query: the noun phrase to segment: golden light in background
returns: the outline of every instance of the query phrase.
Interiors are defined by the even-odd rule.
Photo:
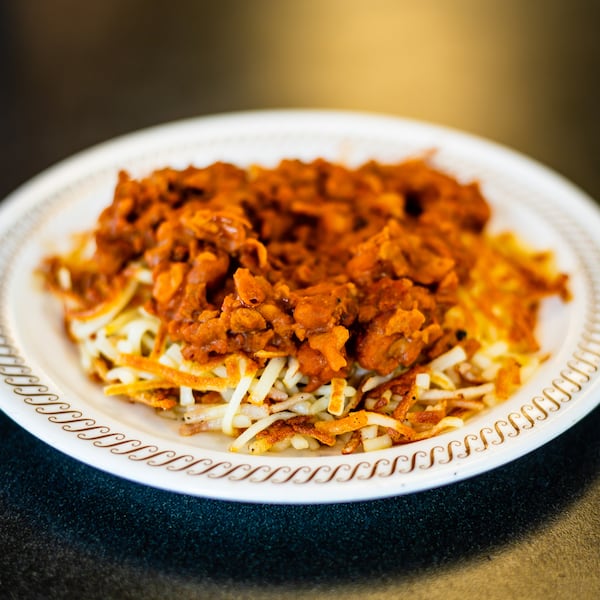
[[[212,0],[183,2],[178,8],[157,2],[108,0],[90,5],[73,0],[57,0],[51,3],[9,3],[5,15],[17,51],[11,58],[18,88],[10,91],[21,107],[42,97],[54,121],[48,123],[43,112],[32,110],[27,124],[38,145],[63,146],[65,153],[119,133],[178,118],[236,110],[296,107],[314,107],[375,111],[426,120],[470,131],[516,148],[583,182],[595,182],[597,170],[596,102],[597,58],[593,51],[598,9],[564,0],[538,2],[478,0]],[[582,138],[590,151],[582,157]]]
[[[118,97],[107,91],[117,103],[130,91],[126,77],[132,79],[139,89],[145,89],[178,107],[186,96],[195,97],[215,111],[237,108],[316,107],[378,111],[442,123],[504,140],[518,140],[527,123],[544,117],[546,107],[531,100],[541,95],[540,86],[555,85],[544,68],[549,45],[557,33],[550,28],[530,28],[530,20],[542,17],[516,0],[506,1],[500,11],[496,3],[477,0],[257,0],[224,2],[219,10],[216,5],[192,4],[194,13],[181,23],[174,12],[151,11],[145,2],[121,5],[112,1],[95,7],[93,17],[82,23],[65,22],[56,24],[63,37],[81,46],[79,71],[82,82],[103,76],[93,68],[115,22],[120,23],[121,44],[134,34],[137,19],[144,18],[145,35],[152,35],[154,52],[135,65],[124,46],[117,76],[123,78]],[[23,38],[22,66],[34,70],[39,78],[56,71],[49,67],[63,59],[62,52],[72,52],[72,46],[63,44],[60,36],[49,47],[43,35],[44,22],[52,18],[52,9],[31,11],[19,6],[17,22]],[[48,100],[68,106],[76,102],[60,81],[46,81]]]
[[[527,26],[509,11],[497,11],[495,4],[469,1],[409,2],[388,0],[358,1],[326,0],[306,0],[297,2],[269,3],[270,10],[261,12],[261,18],[249,19],[254,80],[247,82],[257,105],[309,106],[367,110],[397,114],[444,123],[471,130],[503,132],[502,138],[519,132],[521,120],[528,119],[533,108],[528,96],[537,82],[523,79],[524,68],[535,40],[523,30]]]

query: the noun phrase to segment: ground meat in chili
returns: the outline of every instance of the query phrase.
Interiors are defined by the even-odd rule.
[[[286,159],[274,168],[254,167],[246,169],[223,163],[177,170],[167,167],[139,180],[120,172],[113,203],[102,212],[95,235],[95,289],[101,290],[133,261],[143,261],[152,271],[153,287],[146,308],[167,324],[170,340],[181,343],[185,358],[203,363],[215,356],[242,352],[255,360],[259,351],[297,356],[310,390],[338,375],[343,377],[355,363],[384,375],[400,365],[410,366],[443,350],[444,314],[455,303],[458,284],[467,280],[476,257],[467,240],[482,231],[491,213],[476,183],[462,184],[419,159],[388,166],[372,161],[354,169],[320,159],[308,163]]]

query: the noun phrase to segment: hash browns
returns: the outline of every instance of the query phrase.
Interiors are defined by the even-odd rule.
[[[341,452],[367,451],[417,441],[459,426],[472,415],[512,395],[543,359],[535,334],[539,302],[552,295],[569,300],[568,277],[555,269],[551,252],[529,250],[509,232],[492,237],[485,229],[492,212],[477,183],[463,184],[420,159],[385,165],[372,161],[353,169],[318,158],[310,163],[286,159],[273,168],[216,163],[203,168],[161,169],[137,181],[121,172],[112,203],[102,211],[94,231],[80,236],[70,253],[47,257],[41,268],[49,290],[63,301],[66,332],[78,346],[85,371],[105,384],[105,392],[154,407],[160,414],[180,421],[182,436],[219,431],[234,438],[230,450],[258,453],[286,448],[318,451],[319,447],[339,445]]]

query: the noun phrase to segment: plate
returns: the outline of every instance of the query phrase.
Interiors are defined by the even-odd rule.
[[[185,494],[246,502],[301,503],[348,502],[409,493],[447,484],[488,471],[532,451],[572,426],[598,404],[600,353],[600,248],[597,240],[600,218],[596,205],[572,184],[532,160],[487,141],[442,127],[388,116],[329,111],[266,111],[205,117],[156,127],[102,144],[63,162],[29,181],[1,204],[0,225],[0,407],[17,423],[50,445],[92,466],[137,482]],[[40,288],[32,274],[41,257],[60,248],[70,233],[91,227],[101,209],[110,202],[118,171],[124,168],[136,177],[167,165],[180,168],[223,160],[246,166],[251,163],[274,165],[283,157],[305,159],[320,157],[353,165],[372,159],[390,162],[433,150],[433,164],[463,180],[477,179],[494,210],[492,229],[512,229],[534,246],[555,251],[560,269],[569,272],[574,299],[567,305],[551,299],[542,306],[538,338],[551,357],[531,380],[510,400],[468,421],[465,427],[426,441],[375,452],[346,456],[326,455],[248,455],[227,453],[220,437],[197,436],[181,439],[172,424],[151,414],[147,408],[104,397],[101,390],[82,374],[75,351],[63,334],[60,309]]]

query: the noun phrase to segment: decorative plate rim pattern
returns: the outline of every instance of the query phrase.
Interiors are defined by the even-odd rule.
[[[566,181],[532,161],[496,144],[442,127],[393,117],[329,111],[262,111],[188,120],[131,134],[88,150],[46,171],[12,194],[0,208],[0,230],[3,240],[0,250],[0,406],[11,418],[44,441],[79,460],[119,476],[164,489],[201,496],[244,501],[298,503],[361,500],[417,491],[456,481],[492,469],[542,445],[588,414],[598,402],[600,341],[600,248],[591,235],[592,225],[600,226],[600,217],[589,198]],[[168,164],[170,156],[190,162],[197,156],[220,158],[229,147],[242,156],[257,143],[270,156],[290,156],[294,145],[302,149],[308,140],[312,156],[321,142],[328,142],[329,154],[352,144],[359,149],[380,146],[389,152],[426,151],[435,140],[441,153],[465,149],[464,155],[452,155],[450,162],[463,160],[479,179],[493,178],[506,167],[521,187],[536,186],[538,193],[522,199],[531,210],[561,236],[578,262],[584,314],[572,344],[553,373],[491,412],[487,420],[470,421],[462,428],[424,442],[361,455],[310,457],[250,456],[227,453],[158,438],[104,415],[53,382],[52,374],[31,366],[31,349],[22,345],[11,313],[9,286],[19,274],[14,273],[37,232],[75,203],[72,191],[94,187],[122,167],[145,169]],[[482,168],[470,165],[472,152],[482,152]],[[564,200],[547,202],[545,191],[568,199],[569,211]]]

